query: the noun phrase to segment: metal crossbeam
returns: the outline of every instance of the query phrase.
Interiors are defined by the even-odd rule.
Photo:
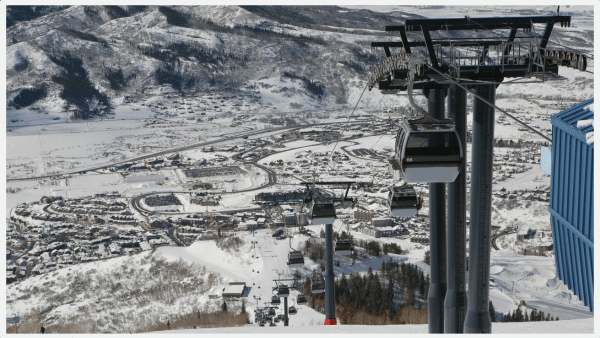
[[[454,41],[453,39],[437,40],[432,39],[432,44],[436,46],[448,47],[452,45],[460,44],[461,47],[472,47],[481,45],[481,41]],[[393,41],[387,42],[371,42],[371,48],[382,47],[402,48],[406,46],[404,42]],[[408,43],[408,48],[413,47],[425,47],[426,43],[422,41],[413,41]],[[488,41],[484,41],[491,46],[496,45],[500,45],[507,42],[500,40],[492,40]]]
[[[546,24],[550,22],[565,24],[570,27],[571,16],[533,16],[531,17],[490,17],[472,18],[468,17],[462,18],[419,19],[406,19],[405,26],[406,31],[419,31],[426,30],[430,31],[443,30],[466,30],[489,29],[505,29],[530,28],[532,24]],[[385,31],[395,31],[399,30],[401,26],[387,26]]]
[[[395,64],[390,48],[400,48],[415,51],[411,48],[421,48],[420,54],[426,53],[429,61],[423,72],[424,77],[415,82],[415,86],[424,89],[434,85],[443,85],[448,83],[436,75],[431,76],[430,67],[438,69],[456,78],[474,81],[502,82],[504,78],[529,78],[533,76],[543,81],[557,79],[558,66],[572,66],[576,68],[584,68],[585,61],[573,61],[568,58],[557,63],[556,57],[546,55],[545,48],[549,40],[554,23],[560,23],[562,27],[570,25],[570,16],[540,16],[536,17],[505,17],[437,19],[423,19],[405,20],[406,25],[386,26],[386,32],[399,31],[402,41],[371,42],[371,48],[383,47],[388,59],[373,72],[369,90],[377,83],[382,93],[393,93],[399,90],[407,90],[406,73],[402,67],[390,69],[389,64]],[[451,30],[478,30],[483,31],[501,28],[510,30],[506,35],[495,33],[498,37],[431,39],[431,31],[442,30],[447,32]],[[529,33],[532,29],[535,36],[534,24],[546,24],[543,35],[536,38],[535,43],[527,42],[516,42],[518,29],[523,28]],[[423,32],[420,39],[408,41],[406,31]],[[530,36],[520,36],[520,40],[533,38]],[[499,46],[492,55],[493,46]],[[430,83],[419,83],[424,80]],[[529,55],[532,50],[535,55]],[[492,60],[487,62],[489,56]]]
[[[432,68],[433,67],[439,67],[438,63],[434,48],[433,43],[431,40],[431,37],[428,29],[421,27],[423,35],[425,40],[425,44],[427,48]]]
[[[301,182],[300,184],[306,185],[309,194],[311,189],[310,185],[323,185],[328,186],[333,189],[336,188],[340,188],[334,186],[347,185],[344,197],[336,198],[330,198],[328,199],[334,201],[349,202],[353,202],[355,199],[347,197],[349,189],[351,185],[357,183],[353,181],[325,182],[321,181],[322,182]],[[306,203],[312,200],[312,196],[309,197],[304,199]]]
[[[406,33],[404,26],[403,25],[401,30],[400,28],[400,32],[401,38],[404,44],[406,53],[411,53],[411,51],[410,47]]]
[[[508,39],[508,42],[513,42],[516,36],[517,31],[518,30],[513,28],[511,31],[510,35]],[[511,50],[512,46],[512,44],[507,44],[504,51],[503,50],[503,55],[506,59],[506,56],[508,56]]]

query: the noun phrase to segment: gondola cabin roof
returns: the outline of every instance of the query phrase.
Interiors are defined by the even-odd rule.
[[[454,131],[454,124],[451,119],[434,119],[430,117],[424,117],[419,119],[409,120],[405,119],[403,122],[403,127],[409,131],[414,132],[442,132],[450,130]]]
[[[335,220],[337,218],[335,208],[333,201],[329,200],[322,200],[318,201],[312,200],[310,207],[310,214],[311,224],[332,224]]]
[[[302,253],[298,251],[291,251],[288,255],[288,264],[290,268],[301,268],[304,264],[304,257]]]
[[[394,186],[393,191],[394,196],[409,196],[416,195],[416,190],[413,188],[412,187],[408,188],[399,187],[395,187]]]
[[[289,295],[289,289],[287,285],[280,285],[278,288],[278,296],[281,297],[288,297]]]

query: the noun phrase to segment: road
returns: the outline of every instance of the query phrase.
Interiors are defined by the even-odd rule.
[[[117,162],[100,164],[69,171],[47,175],[16,178],[11,178],[6,180],[7,182],[29,180],[35,180],[59,177],[61,176],[84,173],[88,171],[92,171],[109,168],[117,165],[141,160],[171,153],[178,152],[214,144],[232,140],[256,135],[264,133],[270,133],[276,131],[282,131],[290,129],[298,129],[323,125],[327,125],[341,123],[339,122],[332,122],[330,123],[311,124],[288,127],[282,127],[270,129],[262,129],[238,133],[234,136],[224,137],[211,141],[196,143],[189,145],[177,147],[153,153],[135,157],[125,160]]]
[[[499,234],[493,236],[491,242],[493,247],[496,251],[501,250],[497,247],[496,243],[496,239],[502,236],[514,233],[517,231],[512,231],[510,232],[503,232]]]
[[[143,194],[139,196],[134,197],[131,202],[131,206],[139,213],[144,216],[151,213],[156,214],[176,215],[177,214],[189,214],[189,212],[154,212],[147,210],[142,207],[140,203],[141,199],[156,194],[185,193],[190,193],[193,191],[170,191],[166,192],[155,192]],[[277,184],[276,173],[271,169],[265,166],[255,163],[263,158],[262,157],[254,160],[250,163],[267,172],[268,178],[268,182],[261,186],[234,191],[228,192],[222,192],[218,194],[230,194],[248,192],[253,191],[260,190],[269,186]],[[229,210],[219,213],[227,213],[229,214],[253,210],[256,208],[250,209],[247,208],[243,209]],[[238,154],[233,157],[240,155]],[[273,155],[270,154],[266,156]]]
[[[36,245],[37,241],[28,241],[28,246],[23,253],[22,253],[18,256],[17,257],[13,256],[9,259],[11,259],[13,260],[9,262],[11,263],[7,263],[7,265],[11,265],[15,263],[17,260],[25,255]],[[12,224],[16,226],[18,225],[14,224]],[[22,231],[18,230],[16,230],[20,232]]]

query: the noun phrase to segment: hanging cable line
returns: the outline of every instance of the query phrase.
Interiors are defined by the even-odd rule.
[[[347,121],[346,122],[344,129],[342,132],[342,134],[345,132],[349,122],[355,111],[363,95],[367,88],[368,84],[367,84],[363,90],[352,112],[349,116]],[[341,135],[339,135],[337,140],[336,143],[333,148],[327,162],[329,164],[334,152],[334,151],[338,144],[341,137]]]
[[[479,99],[483,102],[505,114],[523,126],[529,129],[542,137],[547,140],[551,143],[552,139],[549,138],[545,135],[526,124],[510,114],[504,110],[493,104],[488,101],[455,81],[450,77],[444,74],[440,71],[435,68],[430,66],[430,68],[439,74],[443,76],[453,83],[457,85],[469,93],[473,95]]]

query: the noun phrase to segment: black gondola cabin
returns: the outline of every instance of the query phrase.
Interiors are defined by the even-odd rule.
[[[336,254],[348,256],[352,254],[353,245],[351,237],[338,237],[336,241],[335,240],[335,245],[334,250]]]
[[[421,206],[422,202],[420,198],[418,197],[414,188],[410,186],[404,186],[402,187],[392,187],[389,192],[388,199],[392,216],[397,217],[412,217],[416,215],[418,210]]]
[[[306,304],[307,304],[307,299],[305,295],[300,293],[297,297],[296,300],[297,304],[301,305]]]
[[[303,255],[300,251],[290,251],[288,255],[288,264],[290,268],[302,268],[304,264],[304,260]]]
[[[311,291],[313,294],[317,294],[322,293],[325,291],[323,283],[321,281],[317,280],[312,282]]]
[[[281,297],[288,297],[289,295],[289,288],[287,285],[283,284],[278,287],[278,296]]]
[[[313,199],[310,204],[310,210],[311,224],[315,225],[322,224],[333,224],[336,218],[336,212],[333,201],[329,200],[319,200]]]
[[[409,183],[440,183],[453,182],[458,175],[463,158],[462,147],[453,123],[450,119],[438,120],[429,117],[425,117],[417,120],[404,120],[397,136],[395,149],[405,181]]]

